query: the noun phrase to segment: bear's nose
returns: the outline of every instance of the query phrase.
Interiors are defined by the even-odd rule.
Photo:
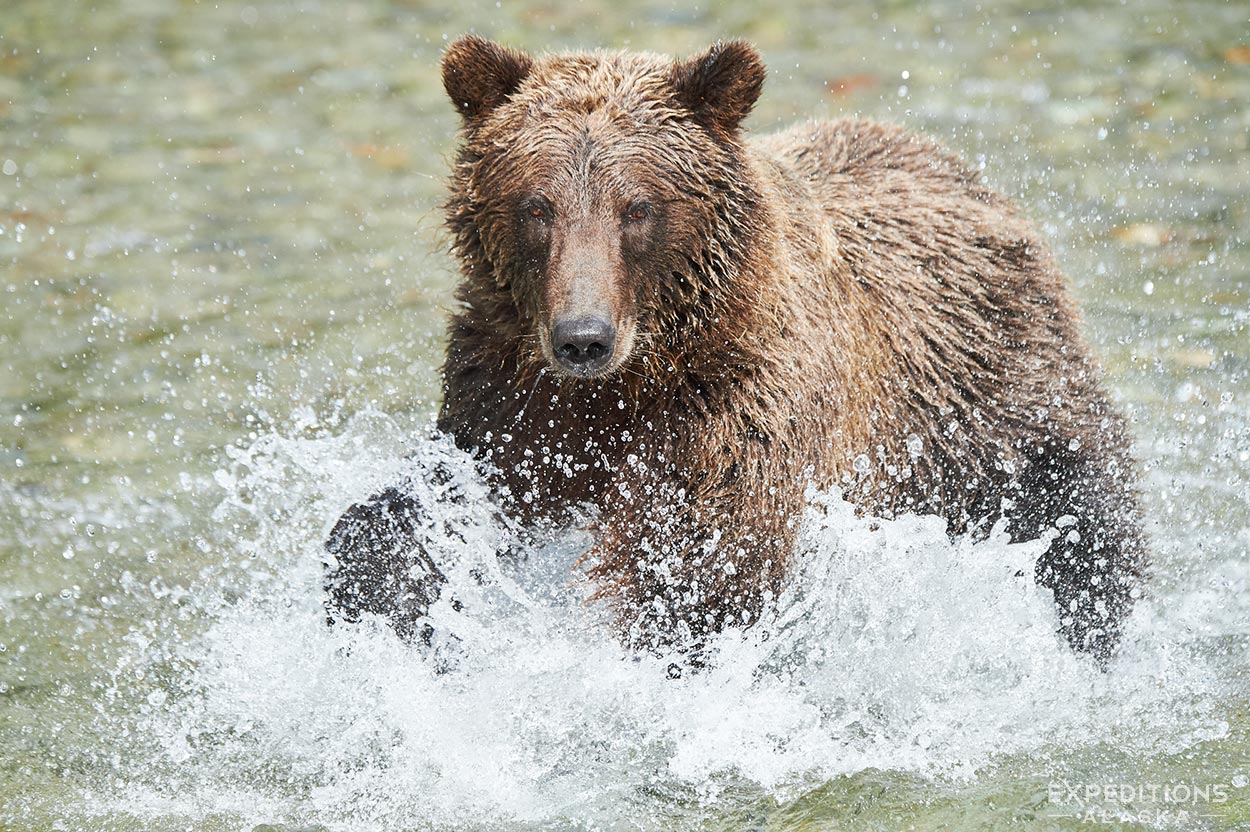
[[[555,323],[552,333],[552,348],[559,363],[567,369],[579,375],[589,374],[605,366],[612,355],[616,334],[614,325],[601,318],[590,317],[571,320],[562,320]]]

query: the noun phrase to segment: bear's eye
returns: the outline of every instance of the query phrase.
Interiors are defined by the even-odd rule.
[[[523,206],[523,213],[526,218],[544,222],[551,220],[553,214],[553,210],[550,204],[545,198],[539,197],[535,197],[526,201]]]
[[[632,203],[627,209],[624,217],[627,222],[641,222],[649,218],[651,214],[651,208],[649,204],[642,201]]]

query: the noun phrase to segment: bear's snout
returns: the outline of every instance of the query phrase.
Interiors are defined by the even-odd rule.
[[[551,337],[552,350],[557,362],[566,370],[578,376],[590,376],[603,369],[610,361],[614,351],[616,338],[616,328],[607,320],[597,317],[582,317],[584,318],[557,320],[552,328]]]

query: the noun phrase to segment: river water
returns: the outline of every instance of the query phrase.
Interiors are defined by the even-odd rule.
[[[300,2],[5,1],[0,21],[0,830],[831,829],[1250,829],[1250,9],[1242,2],[1071,3],[1040,13],[1029,3],[726,3],[686,10],[666,3]],[[871,527],[833,494],[815,494],[802,532],[802,565],[773,624],[722,642],[710,671],[671,681],[664,662],[625,654],[609,637],[571,567],[586,540],[570,532],[504,565],[487,555],[506,534],[476,499],[447,509],[446,562],[489,576],[466,613],[439,608],[461,639],[420,655],[380,629],[321,626],[319,542],[347,503],[424,466],[447,465],[471,497],[482,492],[469,464],[431,432],[444,318],[456,277],[437,210],[457,120],[438,83],[437,60],[446,39],[471,29],[532,50],[599,45],[686,54],[721,36],[746,36],[760,47],[772,71],[750,128],[762,132],[806,117],[856,113],[925,130],[970,160],[1039,222],[1074,283],[1094,342],[1137,439],[1155,568],[1119,659],[1105,674],[1058,642],[1050,600],[1026,579],[1037,545],[947,540],[940,522],[911,516]]]

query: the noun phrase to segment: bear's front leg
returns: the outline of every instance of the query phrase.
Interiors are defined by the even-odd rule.
[[[1146,567],[1146,547],[1141,530],[1140,510],[1132,483],[1132,463],[1126,451],[1126,440],[1113,432],[1101,446],[1087,440],[1078,450],[1069,450],[1067,441],[1059,440],[1029,466],[1021,483],[1021,505],[1010,528],[1014,539],[1032,539],[1050,529],[1058,532],[1036,566],[1036,582],[1053,591],[1060,617],[1060,630],[1074,649],[1090,653],[1105,666],[1115,654],[1122,634],[1122,623],[1131,610]]]
[[[430,642],[433,627],[421,621],[440,594],[446,578],[429,557],[421,543],[426,511],[413,496],[397,488],[390,488],[347,510],[334,527],[325,543],[325,550],[332,556],[326,563],[325,580],[327,620],[332,624],[339,620],[355,622],[367,613],[382,616],[404,640]]]

